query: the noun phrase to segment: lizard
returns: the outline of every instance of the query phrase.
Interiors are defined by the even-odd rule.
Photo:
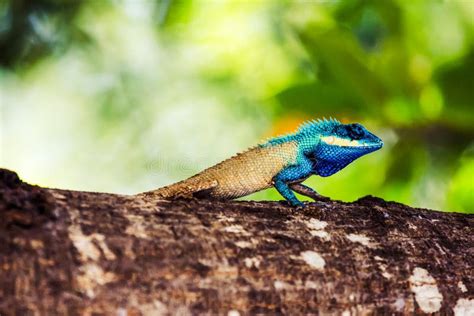
[[[301,183],[312,175],[327,177],[339,171],[358,158],[379,149],[383,146],[383,141],[359,123],[344,124],[334,118],[329,119],[314,120],[303,123],[295,133],[275,137],[204,170],[189,178],[161,188],[139,194],[140,197],[146,197],[168,199],[183,197],[226,199],[232,199],[242,197],[273,186],[292,206],[300,207],[305,205],[296,197],[295,192],[316,200],[323,198],[317,191]]]

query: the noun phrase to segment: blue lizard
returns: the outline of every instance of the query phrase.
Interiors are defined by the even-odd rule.
[[[188,197],[230,199],[241,197],[273,186],[293,206],[303,206],[303,203],[298,200],[294,192],[316,199],[321,197],[318,192],[300,183],[312,175],[318,175],[324,177],[332,175],[345,167],[357,158],[379,149],[383,146],[383,141],[358,123],[348,124],[343,124],[334,119],[327,119],[304,123],[294,134],[277,137],[232,157],[189,178],[162,188],[140,194],[142,196],[162,198]]]

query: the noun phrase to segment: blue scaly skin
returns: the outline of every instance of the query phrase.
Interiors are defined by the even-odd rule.
[[[162,198],[190,197],[205,198],[232,199],[247,195],[273,186],[293,206],[303,206],[302,202],[297,199],[294,192],[316,199],[322,198],[317,192],[301,183],[312,175],[327,177],[341,170],[357,158],[379,149],[383,146],[382,140],[357,123],[351,124],[343,124],[334,119],[313,121],[303,124],[296,133],[274,138],[266,142],[228,159],[189,178],[162,188],[140,194],[141,197]]]

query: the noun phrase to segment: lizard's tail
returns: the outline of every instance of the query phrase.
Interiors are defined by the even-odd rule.
[[[210,181],[201,179],[198,174],[195,176],[178,182],[158,189],[141,193],[136,195],[137,197],[156,198],[166,199],[173,198],[178,198],[182,197],[187,198],[192,197],[201,192],[212,188],[216,186],[217,181]]]
[[[179,192],[182,192],[183,190],[186,186],[184,183],[186,181],[182,181],[166,186],[153,190],[140,193],[136,195],[138,197],[155,198],[168,199],[166,198],[180,197]]]

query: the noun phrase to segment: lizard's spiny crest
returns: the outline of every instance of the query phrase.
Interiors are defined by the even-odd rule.
[[[333,118],[328,119],[324,118],[322,120],[320,119],[316,120],[312,120],[301,125],[298,130],[298,133],[303,134],[313,135],[318,133],[331,132],[336,127],[342,124],[341,123],[341,122]]]
[[[275,145],[280,144],[291,141],[293,141],[297,138],[301,137],[306,138],[312,138],[316,135],[323,134],[331,134],[334,129],[338,126],[342,125],[339,121],[333,118],[328,119],[325,118],[321,119],[308,121],[302,124],[298,129],[296,133],[292,134],[285,135],[273,138],[263,143],[261,146]]]

